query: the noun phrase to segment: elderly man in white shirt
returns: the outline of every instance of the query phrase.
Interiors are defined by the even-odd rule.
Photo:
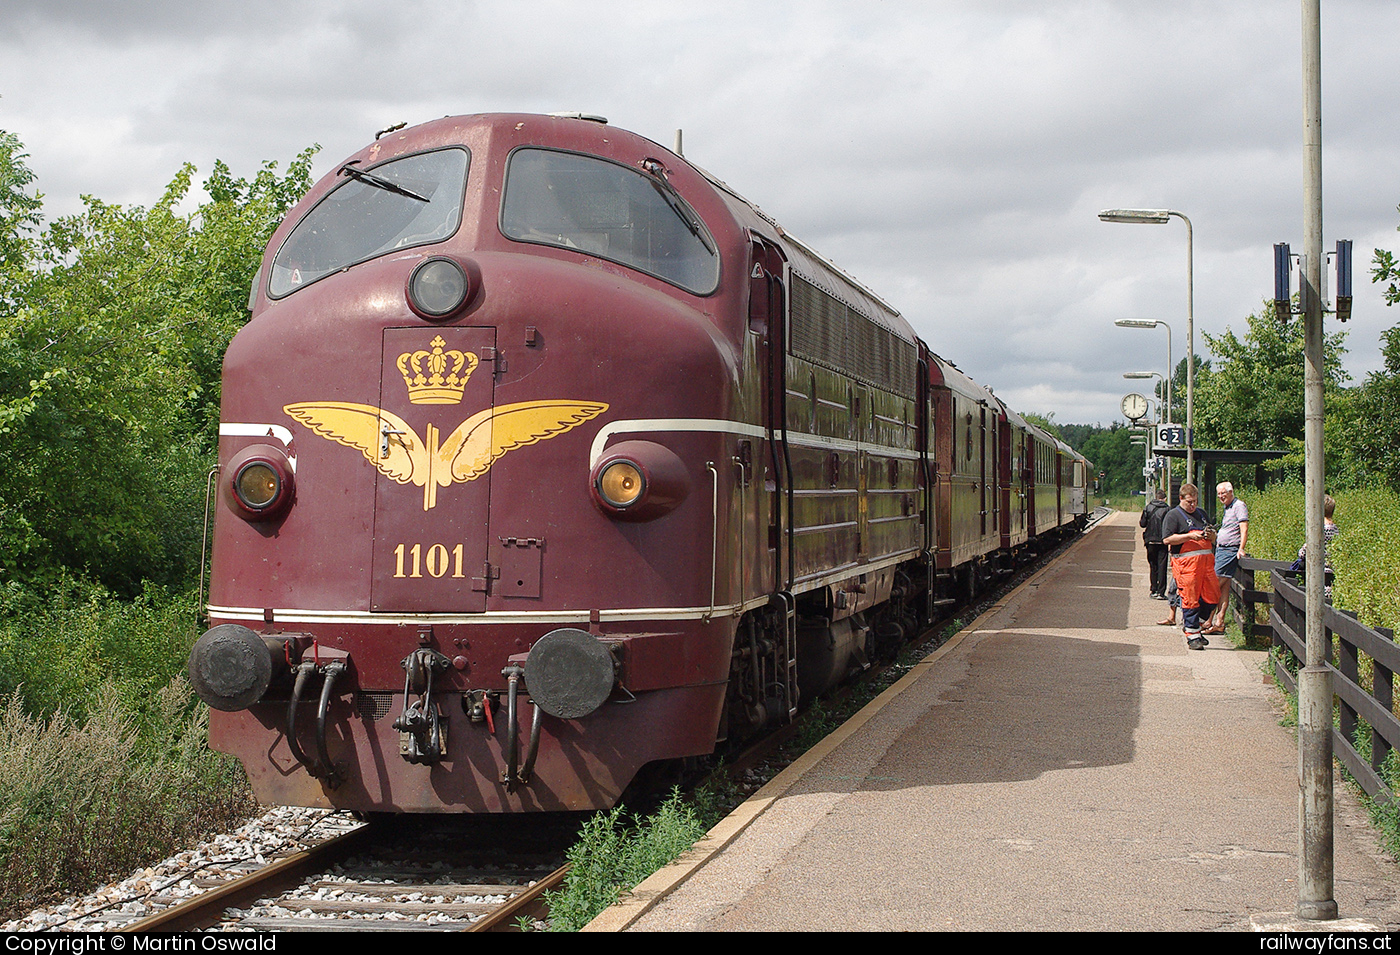
[[[1244,502],[1235,496],[1233,485],[1229,482],[1222,482],[1217,485],[1217,497],[1222,506],[1220,525],[1215,544],[1215,573],[1220,582],[1222,600],[1207,628],[1203,632],[1211,634],[1223,634],[1226,613],[1228,609],[1231,581],[1238,569],[1238,560],[1246,555],[1246,545],[1248,534],[1248,509]]]

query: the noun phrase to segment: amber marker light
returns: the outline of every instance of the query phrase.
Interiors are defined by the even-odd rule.
[[[275,471],[265,463],[255,461],[244,466],[235,478],[235,493],[245,506],[257,510],[263,510],[275,500],[280,489],[280,482]]]

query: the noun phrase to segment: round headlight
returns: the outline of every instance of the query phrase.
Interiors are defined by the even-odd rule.
[[[279,491],[280,481],[275,471],[266,463],[255,461],[245,465],[234,478],[234,490],[240,501],[251,509],[262,510],[275,500]]]
[[[421,262],[413,269],[408,281],[407,293],[410,306],[421,316],[434,319],[447,317],[459,309],[467,299],[469,290],[469,280],[465,269],[454,260],[443,257],[432,257]]]
[[[290,461],[282,450],[270,445],[252,445],[237,452],[225,467],[224,473],[228,475],[224,488],[225,499],[241,517],[247,520],[260,521],[272,520],[285,514],[294,497],[294,474]]]
[[[598,494],[609,504],[618,508],[625,508],[636,502],[641,496],[645,488],[645,483],[642,473],[634,463],[624,460],[611,462],[600,474],[597,481]]]
[[[686,466],[672,450],[650,441],[632,440],[615,445],[597,461],[590,473],[590,494],[596,506],[613,519],[631,522],[652,520],[673,511],[689,494],[689,480]]]

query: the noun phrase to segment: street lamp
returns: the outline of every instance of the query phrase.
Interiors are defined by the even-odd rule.
[[[1107,222],[1149,224],[1166,224],[1173,215],[1186,223],[1188,239],[1188,307],[1187,330],[1188,348],[1186,425],[1187,429],[1187,481],[1194,483],[1194,448],[1193,417],[1194,401],[1193,280],[1193,232],[1191,222],[1184,214],[1174,210],[1110,209],[1098,213],[1100,219]]]
[[[1123,379],[1145,379],[1154,378],[1162,379],[1162,374],[1154,372],[1143,371],[1123,373]],[[1147,478],[1147,469],[1151,461],[1153,444],[1156,443],[1145,435],[1141,437],[1145,444],[1145,454],[1144,477]],[[1164,423],[1164,404],[1160,399],[1155,402],[1157,409],[1157,420],[1159,424]],[[1138,436],[1134,435],[1129,438],[1136,444]],[[1146,483],[1147,489],[1151,491],[1151,483]]]
[[[1168,371],[1164,384],[1165,389],[1163,397],[1166,403],[1166,412],[1163,418],[1164,423],[1170,423],[1172,413],[1171,392],[1174,375],[1174,366],[1172,358],[1172,332],[1169,324],[1163,320],[1141,319],[1120,319],[1115,321],[1115,325],[1120,327],[1145,328],[1164,327],[1167,331],[1168,361]]]

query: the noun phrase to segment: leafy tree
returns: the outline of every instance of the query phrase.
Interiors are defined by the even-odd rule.
[[[1241,339],[1228,327],[1222,336],[1203,335],[1217,358],[1212,367],[1197,376],[1195,394],[1195,442],[1198,447],[1253,449],[1269,448],[1288,449],[1302,441],[1304,430],[1304,330],[1301,322],[1278,323],[1268,304],[1246,318],[1247,328]],[[1335,395],[1347,377],[1341,366],[1344,333],[1324,335],[1324,391]]]
[[[1081,452],[1089,437],[1105,429],[1096,424],[1064,424],[1059,426],[1061,439],[1073,449]]]
[[[1131,443],[1131,435],[1143,433],[1115,421],[1108,429],[1099,429],[1085,440],[1082,447],[1077,448],[1093,465],[1096,471],[1105,473],[1101,486],[1103,494],[1125,495],[1142,489],[1144,482],[1142,471],[1145,455],[1141,448]]]
[[[1183,424],[1188,420],[1186,415],[1188,384],[1187,360],[1184,356],[1177,363],[1172,375],[1171,402],[1168,411],[1167,420],[1174,423]],[[1194,356],[1195,362],[1195,390],[1199,393],[1203,381],[1212,371],[1212,362],[1198,354]],[[1154,382],[1154,394],[1161,400],[1165,400],[1165,387],[1163,383]]]
[[[40,222],[42,197],[27,190],[36,177],[23,160],[27,158],[17,137],[0,129],[0,317],[9,314],[15,309],[19,290],[26,276],[34,242],[33,235]]]
[[[136,593],[144,580],[181,584],[197,566],[204,477],[216,448],[221,356],[230,338],[247,319],[246,295],[268,237],[289,207],[309,186],[310,149],[293,161],[283,177],[270,162],[250,181],[235,178],[218,162],[204,186],[210,197],[191,214],[177,211],[190,193],[194,167],[183,166],[151,208],[115,206],[84,196],[85,212],[57,220],[35,240],[37,207],[12,199],[9,206],[24,212],[9,229],[20,275],[6,286],[11,305],[0,319],[0,572],[11,581],[36,580],[67,570],[91,575],[126,595]],[[0,195],[25,196],[24,168],[0,184]]]
[[[1400,456],[1395,452],[1400,446],[1400,324],[1381,333],[1384,368],[1368,375],[1360,387],[1352,389],[1328,410],[1328,471],[1336,473],[1341,483],[1358,487],[1380,484],[1400,493]],[[1400,268],[1392,253],[1376,248],[1372,272],[1373,283],[1390,283],[1383,293],[1388,307],[1400,303]]]
[[[1383,291],[1387,306],[1400,303],[1400,264],[1396,260],[1393,253],[1378,248],[1374,250],[1372,273],[1373,283],[1389,282],[1389,286]],[[1400,206],[1397,206],[1397,212],[1400,212]],[[1400,231],[1399,225],[1396,231]]]
[[[1327,446],[1325,450],[1329,478],[1335,477],[1337,484],[1354,487],[1382,485],[1400,493],[1400,394],[1400,324],[1382,332],[1382,351],[1385,367],[1368,375],[1362,386],[1341,392],[1327,407]]]
[[[1054,437],[1061,438],[1060,426],[1054,422],[1054,414],[1023,413],[1022,417],[1030,424],[1043,430]]]

